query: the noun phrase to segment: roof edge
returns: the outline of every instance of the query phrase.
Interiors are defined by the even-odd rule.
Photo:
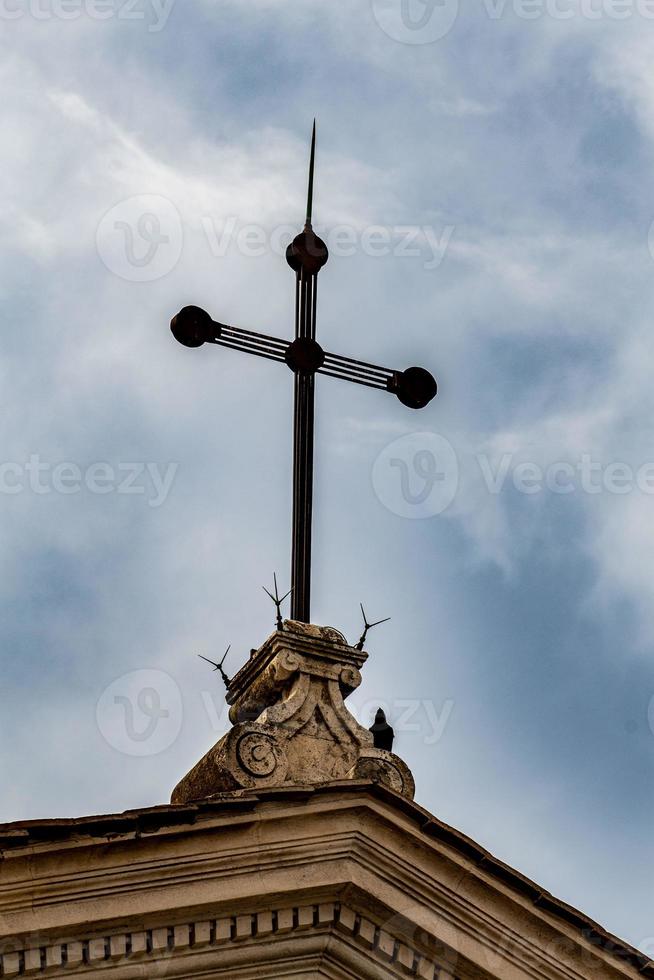
[[[418,804],[378,783],[362,780],[345,780],[310,786],[291,786],[258,790],[241,790],[226,792],[192,804],[172,804],[128,810],[118,814],[85,816],[80,818],[20,821],[0,825],[0,861],[10,852],[46,843],[57,843],[82,836],[98,839],[112,838],[132,834],[136,836],[192,827],[199,817],[226,812],[245,814],[253,812],[259,805],[271,802],[292,801],[302,802],[336,792],[354,795],[366,793],[403,812],[428,837],[432,837],[461,855],[543,911],[580,930],[587,942],[600,947],[612,957],[638,969],[644,977],[654,979],[654,961],[572,906],[564,902],[498,858],[471,838],[436,817]]]

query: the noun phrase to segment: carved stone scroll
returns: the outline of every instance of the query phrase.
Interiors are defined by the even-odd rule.
[[[283,630],[274,633],[233,679],[227,695],[233,727],[182,780],[173,793],[172,803],[186,803],[229,790],[290,785],[313,785],[348,779],[370,779],[412,799],[414,782],[408,767],[395,754],[375,748],[372,734],[358,723],[345,704],[345,699],[362,683],[360,670],[368,655],[348,645],[338,630],[286,621]]]

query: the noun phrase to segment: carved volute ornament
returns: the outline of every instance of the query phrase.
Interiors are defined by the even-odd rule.
[[[372,733],[357,723],[344,701],[361,683],[360,670],[367,659],[367,653],[350,646],[338,630],[288,620],[256,651],[229,684],[227,695],[233,727],[182,780],[173,792],[172,803],[188,803],[228,791],[290,785],[313,785],[349,779],[364,779],[378,782],[411,799],[415,790],[413,777],[404,762],[391,752],[375,747]]]

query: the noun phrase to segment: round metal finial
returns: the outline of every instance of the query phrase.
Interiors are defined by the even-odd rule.
[[[301,268],[311,275],[316,275],[326,264],[329,258],[329,253],[325,242],[317,236],[311,227],[307,226],[293,241],[287,248],[286,257],[289,266],[297,273]]]
[[[316,372],[322,367],[325,361],[325,353],[321,346],[315,341],[308,338],[297,338],[288,348],[285,355],[285,360],[290,369],[295,372]]]
[[[431,373],[421,367],[412,367],[401,373],[396,382],[395,392],[399,400],[406,406],[413,409],[421,409],[431,402],[438,392],[437,382]]]
[[[213,333],[211,329],[212,319],[207,312],[196,306],[186,306],[171,320],[171,330],[176,340],[181,344],[190,348],[197,348],[201,346],[207,341],[213,338]]]

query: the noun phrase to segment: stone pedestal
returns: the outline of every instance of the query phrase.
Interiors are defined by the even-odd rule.
[[[345,700],[361,683],[360,671],[368,654],[348,645],[341,633],[334,629],[286,621],[256,652],[232,680],[227,693],[233,727],[182,780],[173,792],[172,803],[188,803],[231,790],[318,784],[360,778],[379,783],[411,799],[415,788],[409,768],[394,753],[375,748],[372,734],[358,723],[345,705]]]

